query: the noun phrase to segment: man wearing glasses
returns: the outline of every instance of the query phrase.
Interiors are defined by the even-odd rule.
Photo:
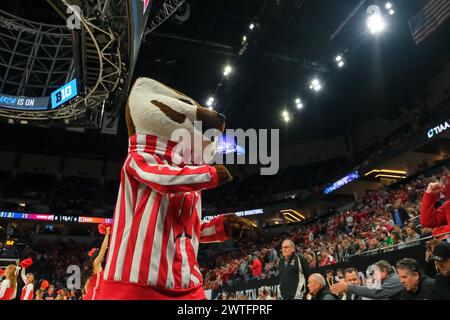
[[[283,300],[303,299],[305,297],[306,289],[306,279],[308,279],[310,272],[307,260],[300,254],[296,253],[295,245],[291,240],[287,239],[283,241],[281,249],[282,256],[279,262],[278,267],[280,278],[280,295]]]

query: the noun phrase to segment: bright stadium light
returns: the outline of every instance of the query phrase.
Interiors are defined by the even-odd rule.
[[[342,56],[340,55],[339,54],[336,58],[336,62],[338,62],[342,61]]]
[[[395,13],[395,12],[392,8],[390,11],[389,9],[389,14],[392,15],[396,14]]]
[[[232,67],[230,65],[226,65],[228,66],[225,66],[223,73],[224,76],[228,76],[232,71]]]
[[[312,90],[316,91],[317,92],[321,90],[323,86],[319,80],[317,79],[313,79],[310,84],[309,88]]]
[[[392,4],[389,2],[388,1],[385,5],[385,8],[388,10],[392,9]]]
[[[253,30],[255,26],[252,22],[249,26],[249,29],[252,30]]]
[[[247,40],[247,36],[244,35],[242,39],[243,42],[246,42]]]
[[[338,66],[340,68],[341,68],[345,65],[344,61],[340,60],[342,61],[339,61]]]
[[[215,99],[213,98],[215,97],[209,97],[206,104],[207,104],[208,107],[212,107],[213,104]]]
[[[296,98],[295,101],[296,105],[297,104],[301,103],[301,99],[300,98]]]
[[[375,14],[370,15],[367,20],[367,26],[370,31],[372,34],[376,34],[381,32],[385,29],[386,25],[386,24],[383,18],[380,14],[375,13]]]
[[[290,121],[291,117],[290,119],[290,115],[288,111],[286,110],[285,109],[282,113],[282,115],[283,119],[286,123]]]
[[[210,110],[214,110],[213,109],[211,106],[207,108]]]
[[[296,104],[297,109],[302,109],[303,108],[303,104],[301,102]]]

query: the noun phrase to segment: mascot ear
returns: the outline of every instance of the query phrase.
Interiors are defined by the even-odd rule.
[[[131,116],[129,104],[129,103],[128,99],[126,104],[125,111],[125,116],[128,132],[128,136],[130,137],[136,134],[136,130]]]

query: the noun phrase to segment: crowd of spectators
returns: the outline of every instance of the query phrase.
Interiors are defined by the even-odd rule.
[[[337,178],[349,172],[380,160],[388,154],[399,150],[420,135],[425,135],[427,129],[438,123],[442,116],[450,107],[450,94],[439,102],[427,108],[417,109],[403,125],[387,136],[376,140],[370,146],[356,154],[355,158],[350,161],[344,158],[338,158],[289,168],[281,172],[275,177],[270,177],[256,175],[248,177],[242,181],[237,180],[233,185],[225,186],[227,193],[224,188],[206,193],[204,198],[206,205],[211,204],[220,211],[226,212],[237,211],[243,208],[254,208],[294,199],[301,202],[312,198],[321,193],[326,184],[333,178]],[[416,172],[420,172],[427,168],[428,163],[423,163],[416,168]],[[285,191],[296,191],[295,196],[283,195]],[[265,197],[259,197],[262,193]],[[228,195],[223,198],[223,194]]]
[[[34,300],[81,300],[84,293],[82,289],[73,289],[70,284],[74,285],[73,281],[68,281],[74,270],[67,268],[70,266],[81,266],[88,258],[88,252],[91,248],[92,244],[76,242],[72,240],[66,240],[62,237],[55,240],[39,240],[33,244],[28,245],[22,248],[15,253],[14,257],[22,259],[31,258],[33,262],[32,266],[26,272],[33,272],[35,278],[34,289]],[[12,258],[12,256],[6,258]]]
[[[418,244],[420,238],[431,234],[431,230],[421,228],[418,219],[422,197],[428,183],[441,180],[450,173],[445,169],[426,176],[420,176],[406,183],[374,192],[369,192],[367,196],[356,202],[352,209],[340,212],[335,212],[305,224],[291,226],[291,231],[281,227],[278,232],[261,229],[249,234],[239,243],[234,243],[231,251],[222,250],[219,244],[206,245],[199,253],[199,260],[204,279],[204,289],[217,290],[224,286],[230,286],[242,281],[265,279],[278,275],[278,266],[281,241],[287,238],[296,243],[298,252],[306,258],[310,269],[332,265],[349,259],[353,256],[375,254],[385,250],[395,250]],[[43,291],[55,290],[50,295],[49,299],[79,299],[82,295],[81,291],[72,291],[67,289],[67,265],[82,265],[90,248],[87,243],[83,244],[71,241],[51,241],[41,240],[21,252],[20,257],[32,257],[35,262],[32,271],[36,276],[36,287],[42,283],[52,284]],[[273,296],[267,288],[261,294],[268,299]]]
[[[428,108],[423,108],[414,113],[410,120],[386,137],[377,140],[369,147],[357,153],[354,159],[339,158],[313,162],[285,169],[275,176],[252,175],[245,177],[238,177],[231,183],[226,185],[219,189],[206,191],[204,195],[204,207],[213,207],[216,212],[228,212],[260,208],[264,206],[295,200],[301,202],[316,197],[331,180],[346,173],[379,160],[388,153],[398,150],[418,136],[424,134],[428,128],[437,123],[439,116],[450,107],[450,96]],[[1,171],[0,176],[1,181],[9,188],[0,189],[0,195],[6,199],[29,199],[28,207],[19,209],[32,211],[36,211],[35,204],[47,206],[47,210],[63,214],[82,215],[91,215],[94,209],[114,206],[118,187],[118,181],[107,181],[102,186],[98,180],[87,177],[67,177],[61,180],[54,176],[43,173],[28,173],[13,177],[10,172]],[[7,211],[18,210],[17,204],[11,204],[0,201],[0,209]],[[418,167],[419,172],[424,167]],[[264,197],[259,196],[264,193]]]
[[[375,254],[382,251],[400,249],[418,244],[421,237],[431,235],[431,230],[420,227],[418,218],[420,214],[421,199],[428,183],[438,181],[449,174],[445,168],[443,171],[426,177],[420,176],[414,180],[395,187],[391,189],[387,188],[376,192],[369,192],[366,197],[356,203],[353,209],[332,214],[305,225],[301,225],[291,231],[278,234],[274,236],[261,231],[251,235],[245,240],[245,246],[239,246],[237,250],[223,251],[215,245],[213,249],[204,251],[204,255],[200,256],[205,276],[204,285],[206,289],[216,289],[242,281],[267,278],[277,274],[277,264],[279,257],[281,239],[288,238],[298,244],[298,251],[308,260],[310,268],[321,267],[343,261],[357,255]],[[253,266],[256,259],[262,263],[261,273],[255,275]]]

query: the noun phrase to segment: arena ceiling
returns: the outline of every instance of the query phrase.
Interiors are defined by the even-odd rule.
[[[228,117],[228,128],[280,128],[284,141],[292,142],[313,137],[335,135],[349,132],[365,120],[378,116],[397,117],[401,108],[412,108],[413,93],[427,95],[418,90],[429,77],[436,73],[435,64],[450,53],[449,26],[441,28],[420,46],[416,46],[409,31],[408,20],[421,6],[421,0],[393,0],[396,11],[386,32],[376,38],[366,31],[366,8],[373,3],[384,7],[385,1],[337,0],[187,0],[190,11],[188,16],[183,10],[145,37],[134,76],[149,76],[164,82],[204,103],[210,95],[215,95],[217,104],[214,108]],[[61,23],[61,19],[44,0],[2,0],[0,7],[34,20]],[[9,137],[16,137],[15,145],[25,143],[32,129],[20,126],[6,128]],[[124,144],[116,144],[117,139],[126,143],[126,132],[122,121],[118,137],[101,137],[100,142],[122,148]],[[58,129],[46,129],[50,140],[58,148],[58,138],[77,134]],[[324,81],[324,89],[319,93],[312,92],[307,86],[314,76]],[[336,67],[335,56],[346,51],[346,66],[341,71]],[[286,126],[279,114],[287,108],[294,116]],[[233,65],[233,71],[229,78],[223,80],[222,71],[226,63]],[[299,96],[306,106],[300,111],[296,111],[294,101]],[[255,29],[249,30],[249,23],[255,23]],[[242,38],[245,34],[249,39],[243,44]],[[76,144],[78,139],[68,137]],[[245,52],[238,54],[246,46]]]
[[[230,127],[280,128],[284,132],[288,131],[292,141],[313,136],[342,133],[343,128],[352,127],[371,117],[382,116],[397,117],[400,109],[413,107],[413,94],[436,71],[433,67],[440,58],[450,53],[448,38],[450,34],[448,26],[441,29],[420,46],[416,46],[410,34],[408,19],[415,14],[422,4],[421,0],[393,1],[396,11],[386,32],[376,37],[367,32],[365,23],[367,6],[378,3],[383,9],[386,1],[338,0],[243,0],[190,0],[191,13],[188,20],[180,24],[169,22],[147,37],[141,51],[136,75],[155,77],[190,94],[204,103],[210,94],[218,93],[216,109],[228,115]],[[317,95],[308,88],[309,82],[313,77],[319,77],[325,84],[324,89]],[[348,49],[345,67],[339,71],[333,58]],[[235,68],[229,79],[221,81],[223,65],[229,63]],[[287,128],[279,114],[285,107],[294,115]],[[243,34],[249,37],[247,50],[242,56],[238,55]],[[294,100],[298,96],[304,101],[305,107],[296,114]],[[249,26],[251,22],[260,24],[250,33]],[[342,29],[337,29],[351,16]],[[359,10],[353,11],[362,3]]]

